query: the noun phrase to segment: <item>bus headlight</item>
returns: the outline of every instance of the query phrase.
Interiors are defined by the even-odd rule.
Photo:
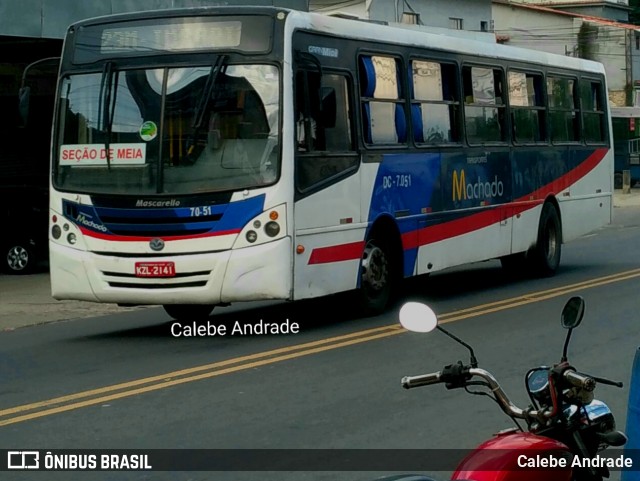
[[[268,209],[264,211],[249,221],[242,230],[233,247],[235,249],[258,245],[276,240],[286,235],[286,204],[281,205]]]
[[[51,233],[51,240],[61,245],[74,248],[75,249],[86,249],[86,246],[84,245],[83,236],[77,225],[61,216],[52,213],[51,219],[52,223],[50,231]]]
[[[266,224],[264,229],[266,234],[270,237],[275,237],[279,234],[280,230],[280,226],[277,222],[271,221]]]
[[[255,243],[258,237],[257,233],[255,231],[251,230],[248,230],[246,234],[246,240],[250,243]]]

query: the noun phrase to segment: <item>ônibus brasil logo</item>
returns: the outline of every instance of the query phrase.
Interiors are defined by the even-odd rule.
[[[502,181],[498,180],[497,174],[492,181],[485,181],[480,177],[474,182],[466,182],[465,173],[463,168],[459,174],[454,169],[452,181],[452,195],[453,201],[473,199],[483,199],[499,197],[503,195],[504,191],[504,186]]]

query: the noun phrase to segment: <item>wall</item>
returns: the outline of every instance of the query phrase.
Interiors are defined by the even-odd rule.
[[[616,105],[621,106],[625,105],[627,78],[627,68],[631,69],[629,75],[632,80],[640,76],[640,49],[635,48],[635,32],[626,27],[618,27],[592,22],[587,23],[598,31],[593,38],[582,44],[583,48],[578,48],[579,43],[578,38],[583,19],[575,16],[536,11],[500,3],[493,3],[493,14],[496,34],[506,36],[508,45],[520,46],[564,55],[583,56],[603,63],[607,74],[610,100]]]
[[[243,5],[247,4],[269,6],[275,5],[283,7],[308,10],[308,0],[230,0],[224,1],[210,0],[58,0],[12,0],[0,2],[0,35],[45,38],[63,38],[67,28],[73,22],[92,17],[141,10],[148,10],[185,7],[234,5]],[[15,8],[16,1],[20,1],[21,8]]]
[[[493,16],[496,34],[507,36],[509,45],[535,49],[563,55],[574,52],[577,45],[577,32],[573,23],[573,17],[565,15],[531,10],[509,5],[493,3]]]
[[[447,0],[413,0],[409,1],[383,0],[372,0],[369,12],[371,20],[379,20],[393,22],[401,20],[403,11],[419,13],[422,24],[435,27],[449,28],[450,24],[449,17],[463,18],[463,30],[480,31],[480,21],[485,21],[490,28],[492,15],[491,0]]]

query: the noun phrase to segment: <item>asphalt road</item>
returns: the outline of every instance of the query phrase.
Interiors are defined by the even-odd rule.
[[[165,448],[222,449],[250,448],[309,449],[469,449],[511,423],[489,399],[435,386],[407,391],[400,388],[400,377],[437,370],[458,359],[467,360],[466,351],[438,332],[422,336],[397,329],[397,307],[384,316],[356,320],[343,313],[341,301],[331,300],[288,306],[263,307],[246,311],[230,309],[214,311],[211,322],[216,325],[299,322],[299,334],[178,338],[171,335],[171,322],[159,307],[106,313],[94,317],[25,327],[0,333],[0,449]],[[640,342],[637,295],[640,284],[640,208],[617,208],[613,225],[563,247],[562,269],[552,279],[509,279],[493,260],[406,283],[401,301],[419,299],[428,302],[452,331],[474,346],[481,366],[493,372],[517,405],[528,404],[522,381],[528,368],[559,361],[565,335],[558,320],[564,302],[572,295],[583,295],[587,305],[584,323],[573,335],[569,358],[580,371],[624,381],[625,388],[599,387],[596,395],[611,407],[620,427],[624,429],[631,363]],[[6,479],[89,480],[246,480],[252,479],[366,480],[381,476],[381,472],[308,472],[293,473],[183,472],[122,473],[21,473]],[[443,480],[447,473],[433,474]]]

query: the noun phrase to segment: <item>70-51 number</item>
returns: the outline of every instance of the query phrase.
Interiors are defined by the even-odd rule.
[[[207,216],[212,214],[212,207],[210,206],[202,206],[198,207],[190,207],[190,216],[193,217]]]

